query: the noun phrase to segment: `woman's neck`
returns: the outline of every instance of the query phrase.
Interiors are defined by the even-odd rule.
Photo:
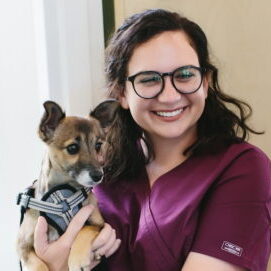
[[[150,161],[146,167],[149,178],[150,186],[152,186],[155,181],[161,176],[186,160],[190,155],[184,155],[185,150],[195,142],[197,137],[195,133],[188,137],[184,137],[180,140],[181,139],[168,139],[160,138],[152,136],[150,139],[151,140],[154,153],[154,159]]]

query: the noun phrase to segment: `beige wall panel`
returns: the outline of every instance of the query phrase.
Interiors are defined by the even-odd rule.
[[[249,141],[261,148],[271,157],[271,141],[269,140],[271,133],[271,32],[271,15],[270,17],[271,4],[270,0],[181,0],[115,0],[116,16],[116,25],[119,26],[123,19],[136,12],[141,11],[147,8],[164,8],[177,11],[189,18],[196,21],[204,30],[209,40],[212,58],[221,72],[221,84],[223,91],[248,102],[253,107],[253,115],[250,121],[251,125],[256,129],[266,131],[265,135],[259,136],[251,136]]]

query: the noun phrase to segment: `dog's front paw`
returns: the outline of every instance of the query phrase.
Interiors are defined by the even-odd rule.
[[[91,266],[89,265],[83,265],[81,266],[69,266],[69,271],[89,271],[91,270]]]
[[[78,234],[72,246],[69,257],[69,271],[89,271],[91,267],[91,263],[92,265],[90,254],[91,250],[91,246],[93,241],[97,235],[99,231],[97,227],[91,226],[84,226],[80,232]]]
[[[69,271],[89,271],[91,267],[91,262],[89,253],[85,253],[85,251],[82,251],[81,256],[80,254],[74,255],[76,254],[70,255],[69,260]]]

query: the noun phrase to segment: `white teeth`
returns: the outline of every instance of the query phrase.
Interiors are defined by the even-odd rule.
[[[163,111],[156,112],[157,115],[165,117],[171,117],[175,116],[179,114],[183,111],[183,107],[182,109],[180,109],[170,112],[161,112]]]

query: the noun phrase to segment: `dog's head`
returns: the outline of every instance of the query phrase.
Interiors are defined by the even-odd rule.
[[[89,118],[83,118],[71,116],[66,116],[64,112],[59,105],[52,101],[48,101],[44,103],[45,112],[41,121],[39,128],[39,132],[40,138],[48,145],[48,153],[50,161],[50,167],[54,169],[62,180],[64,175],[65,179],[75,181],[84,186],[93,186],[101,181],[103,177],[103,146],[105,139],[105,131],[113,119],[118,105],[117,101],[106,101],[98,105],[90,114]]]

